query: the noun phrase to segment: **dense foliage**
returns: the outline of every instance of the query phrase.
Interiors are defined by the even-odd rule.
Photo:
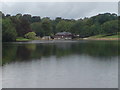
[[[3,41],[13,41],[17,38],[15,37],[24,37],[25,35],[26,34],[30,32],[35,32],[37,36],[43,37],[44,36],[52,36],[56,34],[58,32],[64,32],[62,31],[70,32],[74,35],[79,35],[81,39],[82,38],[96,35],[103,34],[110,35],[117,34],[118,31],[119,33],[118,24],[118,16],[115,14],[108,13],[100,14],[97,15],[89,18],[77,19],[79,20],[71,19],[63,19],[60,17],[56,17],[56,19],[51,19],[48,17],[41,18],[40,16],[32,16],[28,14],[23,14],[25,15],[19,14],[18,14],[14,16],[8,15],[10,14],[4,15],[1,11],[0,13],[2,16],[2,24],[3,28],[2,29],[3,37]]]
[[[3,41],[12,41],[10,40],[15,41],[16,36],[17,36],[16,30],[13,24],[12,25],[12,21],[10,19],[6,18],[7,19],[3,19],[2,22],[2,30],[3,28],[2,35]]]
[[[29,39],[35,39],[36,33],[34,32],[27,32],[29,33],[25,34],[25,37]]]

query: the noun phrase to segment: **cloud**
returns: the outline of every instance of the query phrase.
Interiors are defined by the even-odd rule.
[[[33,15],[35,15],[43,17],[49,17],[53,19],[56,17],[61,16],[59,17],[75,19],[86,17],[89,17],[100,13],[104,13],[108,12],[113,13],[117,13],[118,9],[117,2],[4,2],[2,5],[2,13],[3,11],[6,15],[8,13],[14,15],[18,13],[27,14],[27,13]]]

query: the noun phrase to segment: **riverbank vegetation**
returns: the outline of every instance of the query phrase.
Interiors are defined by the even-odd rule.
[[[111,13],[97,14],[99,15],[93,16],[88,18],[86,17],[82,19],[81,18],[76,20],[74,19],[64,19],[61,17],[57,17],[54,19],[50,19],[49,17],[45,17],[41,18],[40,16],[33,16],[29,14],[23,14],[25,15],[19,14],[11,16],[10,14],[5,14],[1,12],[0,13],[2,16],[2,40],[3,42],[16,41],[25,41],[29,40],[36,39],[36,37],[40,37],[41,38],[44,36],[49,36],[53,37],[56,33],[61,32],[69,32],[73,34],[74,35],[78,35],[80,39],[81,38],[96,37],[114,38],[118,38],[119,34],[117,33],[120,32],[119,28],[118,27],[120,24],[118,21],[118,17],[117,14]],[[32,34],[29,33],[32,32]],[[22,38],[19,38],[20,37]]]

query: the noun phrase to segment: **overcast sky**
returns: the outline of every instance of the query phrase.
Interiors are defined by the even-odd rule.
[[[96,15],[100,13],[107,13],[105,12],[116,13],[117,15],[118,11],[118,3],[116,2],[6,2],[2,3],[2,9],[1,11],[6,14],[9,14],[14,15],[19,13],[24,14],[28,14],[44,17],[49,17],[53,19],[56,17],[61,17],[69,19],[76,19],[81,18],[88,17]]]

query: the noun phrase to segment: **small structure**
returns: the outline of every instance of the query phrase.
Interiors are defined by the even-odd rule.
[[[79,38],[81,36],[78,34],[74,34],[73,37],[75,38]]]
[[[52,38],[49,36],[43,36],[42,39],[45,40],[50,40]]]
[[[73,35],[69,32],[59,32],[55,34],[54,39],[72,39]]]

